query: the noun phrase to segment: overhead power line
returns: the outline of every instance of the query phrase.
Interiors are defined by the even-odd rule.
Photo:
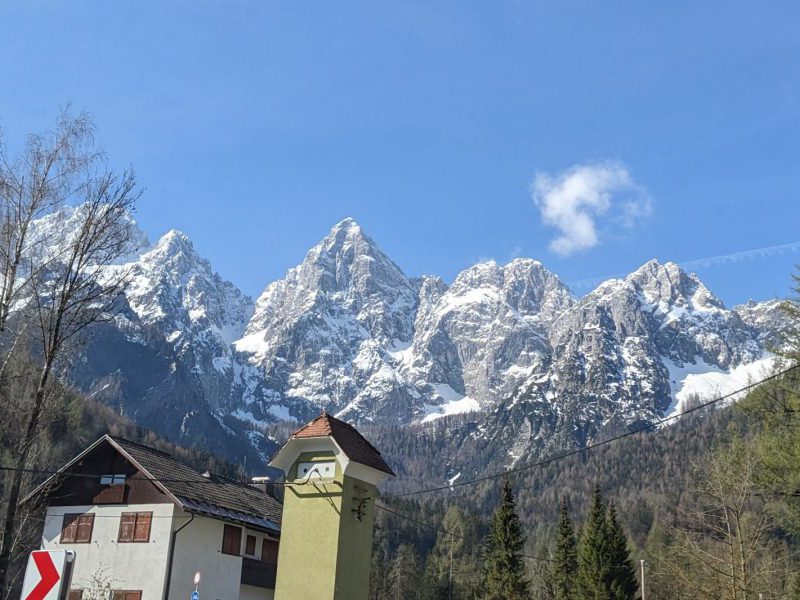
[[[587,446],[550,457],[543,460],[465,481],[402,493],[384,495],[382,498],[387,499],[399,498],[454,489],[508,476],[524,471],[544,466],[574,456],[589,452],[598,448],[654,428],[691,413],[704,409],[735,396],[748,391],[764,383],[781,377],[799,368],[800,364],[797,364],[716,398],[685,410],[680,413],[656,420],[644,426]]]
[[[213,474],[209,478],[195,479],[157,478],[144,476],[138,475],[132,476],[127,480],[147,481],[157,483],[175,483],[198,484],[226,485],[245,486],[259,485],[290,486],[304,485],[308,482],[298,482],[276,481],[260,482],[256,483],[247,481],[240,481]],[[97,480],[107,476],[109,474],[81,473],[71,473],[64,471],[27,468],[20,468],[8,466],[0,466],[0,472],[21,472],[36,475],[56,476],[61,475],[72,477]]]
[[[416,524],[444,534],[445,535],[471,543],[472,540],[466,537],[456,534],[445,529],[443,527],[432,524],[401,513],[383,505],[376,503],[374,507]],[[547,557],[539,557],[525,554],[521,554],[522,557],[533,560],[554,563],[556,561]]]
[[[388,507],[376,503],[375,507],[386,512],[421,526],[437,531],[454,538],[459,539],[471,544],[472,540],[466,537],[456,534],[445,529],[444,527],[435,525],[396,511]],[[547,557],[536,556],[525,554],[520,554],[520,556],[527,559],[541,562],[554,563],[559,562],[554,559]],[[607,565],[612,568],[631,568],[631,565],[618,564],[616,565]],[[473,546],[470,547],[474,550]]]
[[[800,368],[798,364],[754,382],[714,399],[685,410],[680,413],[654,421],[642,427],[590,445],[547,458],[543,460],[470,480],[403,493],[383,495],[382,499],[391,499],[449,490],[503,477],[553,463],[577,455],[582,454],[625,438],[630,437],[662,425],[686,415],[708,407],[750,390],[764,383],[781,377]],[[197,479],[169,478],[162,479],[138,475],[131,478],[163,484],[172,483],[251,486],[251,482],[235,480],[213,474],[208,478]],[[107,474],[80,473],[68,473],[62,470],[52,470],[29,468],[21,468],[0,465],[0,472],[21,472],[34,475],[56,476],[60,475],[98,480]],[[288,486],[305,485],[305,482],[271,481],[266,485],[279,486]]]

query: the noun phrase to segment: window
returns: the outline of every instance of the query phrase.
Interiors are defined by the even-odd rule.
[[[123,485],[126,481],[126,474],[105,474],[101,476],[100,481],[101,485]]]
[[[83,596],[83,589],[76,589],[74,588],[69,590],[67,597],[67,600],[82,600]]]
[[[60,543],[91,543],[94,519],[94,514],[64,514]]]
[[[118,542],[149,542],[152,517],[152,512],[126,512],[121,515],[119,532],[118,537]]]
[[[261,562],[273,565],[277,564],[278,552],[278,542],[274,540],[264,539],[262,545]]]
[[[141,600],[142,596],[142,591],[122,590],[112,590],[112,600]]]
[[[242,532],[241,528],[226,524],[224,527],[222,549],[222,553],[236,556],[240,556],[241,546],[241,540]]]
[[[257,538],[251,535],[247,535],[246,538],[245,550],[245,554],[249,556],[256,556],[256,550]]]

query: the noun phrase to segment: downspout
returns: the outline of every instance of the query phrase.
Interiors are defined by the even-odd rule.
[[[172,570],[176,539],[179,532],[186,527],[195,519],[195,513],[190,513],[191,515],[190,519],[181,526],[172,532],[170,540],[170,545],[168,557],[166,579],[163,597],[163,600],[168,600],[168,597],[170,589]]]

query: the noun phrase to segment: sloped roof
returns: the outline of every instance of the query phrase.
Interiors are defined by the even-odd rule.
[[[249,485],[216,475],[205,476],[197,471],[166,453],[122,438],[109,438],[189,510],[228,520],[236,520],[259,527],[279,530],[281,521],[282,506],[277,499]]]
[[[394,476],[395,474],[382,457],[380,452],[365,439],[352,425],[331,416],[324,411],[320,416],[292,434],[292,438],[332,437],[350,460]]]
[[[280,532],[282,504],[270,495],[247,484],[216,475],[204,475],[165,452],[123,438],[104,435],[65,465],[21,501],[24,503],[39,495],[52,481],[69,475],[69,470],[78,462],[103,444],[109,444],[146,477],[167,494],[180,506],[188,511],[261,529],[276,533]]]

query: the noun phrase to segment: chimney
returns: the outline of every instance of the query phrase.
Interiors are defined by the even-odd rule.
[[[272,478],[268,476],[258,476],[252,477],[250,485],[260,491],[273,497],[275,497],[275,487],[272,481]]]

